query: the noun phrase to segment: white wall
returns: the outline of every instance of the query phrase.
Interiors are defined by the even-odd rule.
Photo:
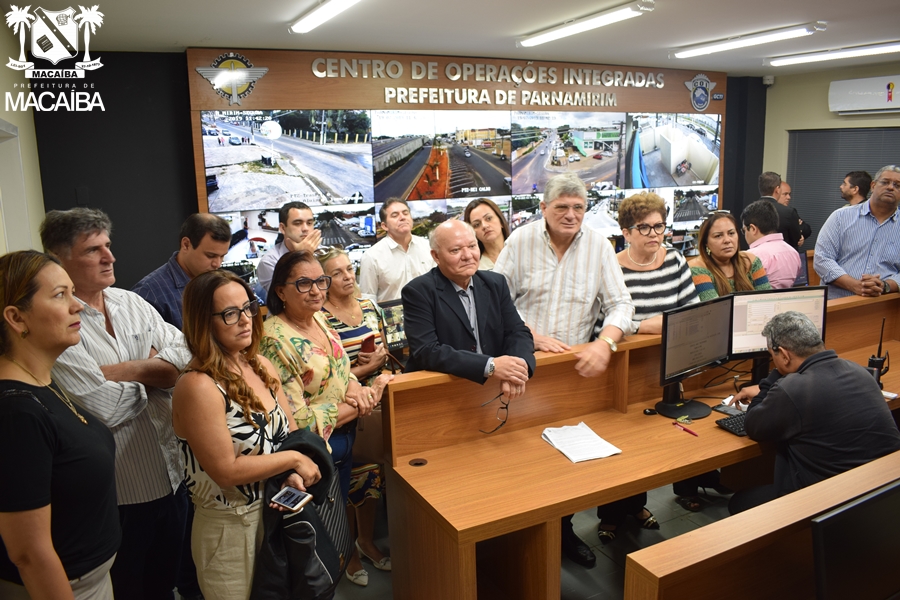
[[[828,111],[828,89],[831,81],[893,75],[897,75],[900,81],[900,61],[870,66],[837,68],[832,70],[793,76],[779,76],[775,70],[776,82],[767,91],[766,119],[763,170],[786,174],[788,158],[788,131],[794,130],[881,127],[900,127],[900,113],[888,115],[842,116]],[[900,109],[900,96],[897,100]],[[896,90],[895,95],[900,95]]]
[[[8,29],[0,37],[0,59],[4,64],[0,66],[0,104],[4,109],[0,114],[0,119],[17,128],[17,140],[11,139],[2,143],[4,168],[0,172],[0,196],[4,209],[0,217],[3,225],[0,230],[0,255],[8,250],[17,250],[25,247],[41,249],[38,228],[44,216],[44,209],[36,140],[32,111],[5,111],[5,92],[13,92],[13,84],[27,81],[22,73],[5,67],[8,57],[19,58],[19,36],[13,36]],[[25,230],[27,234],[8,241],[2,232],[12,230],[20,231]],[[22,168],[8,162],[10,156],[14,162],[17,154]]]

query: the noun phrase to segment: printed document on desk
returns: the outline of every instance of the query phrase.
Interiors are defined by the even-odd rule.
[[[578,462],[611,456],[622,451],[600,437],[583,422],[575,426],[566,426],[555,428],[546,428],[542,434],[542,438],[561,452],[573,462]]]

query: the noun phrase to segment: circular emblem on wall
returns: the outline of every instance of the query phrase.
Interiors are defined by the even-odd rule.
[[[268,68],[256,67],[243,55],[233,52],[229,52],[219,56],[214,60],[209,68],[201,67],[196,68],[197,72],[211,83],[217,94],[229,100],[229,105],[235,104],[240,105],[242,100],[252,93],[256,81],[268,72]]]

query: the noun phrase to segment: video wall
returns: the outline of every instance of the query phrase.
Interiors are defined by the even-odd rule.
[[[402,62],[392,60],[397,81],[361,81],[348,70],[345,81],[327,81],[329,62],[317,62],[306,52],[261,52],[262,56],[300,55],[311,60],[307,84],[333,84],[308,108],[297,108],[312,100],[291,100],[290,90],[269,89],[268,97],[259,92],[272,74],[257,66],[266,60],[234,58],[229,68],[217,67],[227,80],[211,95],[196,74],[214,69],[194,67],[191,79],[200,208],[227,218],[240,239],[225,261],[256,260],[274,243],[278,230],[277,211],[285,202],[302,201],[312,208],[325,245],[343,245],[355,260],[383,234],[378,221],[379,206],[388,198],[408,199],[417,235],[424,235],[445,219],[460,218],[472,198],[489,197],[503,209],[512,228],[540,218],[539,203],[549,178],[561,173],[576,173],[589,190],[589,205],[584,224],[608,236],[620,235],[617,219],[620,201],[639,190],[652,190],[667,201],[667,220],[673,228],[691,230],[718,204],[724,101],[700,112],[691,103],[690,75],[669,71],[655,75],[655,89],[616,89],[615,74],[609,84],[614,93],[566,94],[550,92],[504,91],[502,82],[483,81],[481,93],[430,95],[457,105],[434,108],[425,88],[419,90],[417,103],[397,102],[402,89]],[[352,108],[359,100],[359,85],[385,92],[378,100],[363,100],[381,108]],[[441,62],[410,62],[429,65],[421,74],[441,71]],[[256,74],[265,71],[251,86],[239,68]],[[546,74],[545,88],[555,67],[540,67]],[[568,81],[575,69],[560,67]],[[674,88],[659,96],[663,81]],[[452,80],[452,61],[442,71]],[[491,98],[504,100],[502,107],[490,102]],[[251,105],[264,103],[281,109]]]

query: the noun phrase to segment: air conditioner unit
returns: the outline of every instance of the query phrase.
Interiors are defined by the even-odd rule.
[[[900,112],[900,90],[895,89],[900,82],[900,75],[860,79],[836,81],[830,82],[828,99],[829,103],[829,110],[840,115],[862,115],[896,113]]]

